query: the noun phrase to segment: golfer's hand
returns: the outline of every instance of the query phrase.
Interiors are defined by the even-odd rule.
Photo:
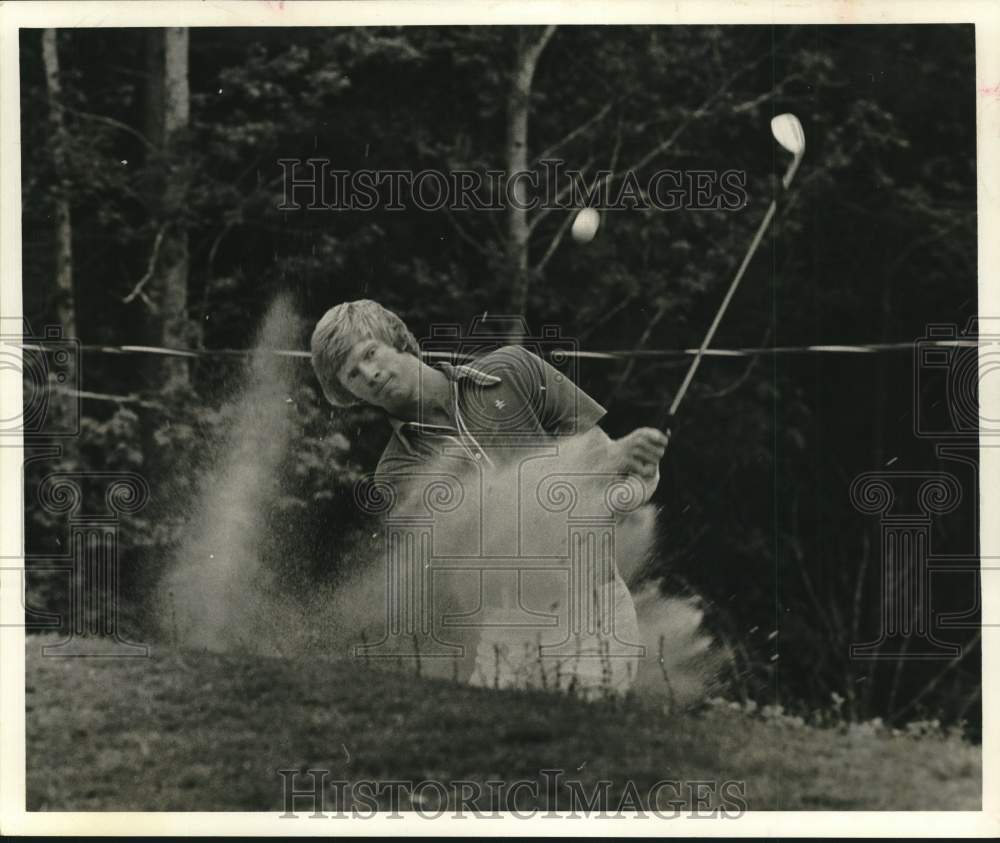
[[[617,470],[637,476],[648,486],[655,488],[659,480],[659,463],[663,456],[669,440],[668,435],[654,428],[640,428],[615,441]]]

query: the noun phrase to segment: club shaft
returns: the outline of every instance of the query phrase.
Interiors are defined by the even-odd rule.
[[[787,191],[791,183],[802,160],[802,156],[800,155],[794,158],[782,180],[783,188]]]
[[[725,312],[761,241],[774,216],[777,205],[777,200],[772,200],[767,212],[758,229],[751,244],[701,345],[669,409],[669,414],[674,415],[683,399],[704,355],[705,351],[711,342]]]

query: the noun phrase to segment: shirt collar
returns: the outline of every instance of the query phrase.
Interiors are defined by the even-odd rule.
[[[443,361],[431,365],[445,373],[450,380],[460,382],[464,380],[470,380],[478,385],[485,386],[495,385],[501,383],[501,378],[484,372],[470,365],[464,364],[453,365]]]
[[[499,376],[489,374],[467,364],[454,365],[445,361],[436,361],[429,364],[441,371],[454,383],[460,384],[466,380],[480,386],[493,386],[503,382]],[[403,431],[408,428],[419,431],[455,433],[456,428],[413,421],[406,421],[389,415],[389,420],[395,434],[405,439]]]

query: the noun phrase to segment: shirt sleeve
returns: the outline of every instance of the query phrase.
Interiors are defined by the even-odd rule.
[[[585,432],[595,426],[606,415],[606,410],[568,377],[546,361],[521,346],[513,346],[505,350],[514,352],[523,363],[523,371],[520,375],[529,379],[529,395],[540,396],[534,408],[543,430],[558,435],[573,435]]]

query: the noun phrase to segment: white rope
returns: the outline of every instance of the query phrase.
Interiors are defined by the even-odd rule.
[[[704,356],[717,357],[743,357],[790,354],[827,353],[857,354],[904,350],[912,350],[918,345],[922,347],[976,347],[980,344],[978,339],[957,339],[953,340],[930,340],[910,342],[839,345],[835,344],[726,349],[705,349]],[[225,356],[243,357],[265,352],[280,356],[310,359],[310,352],[284,349],[180,349],[132,345],[119,346],[79,345],[81,351],[112,354],[151,354],[189,358]],[[698,355],[698,348],[677,349],[588,351],[563,349],[549,353],[584,359],[625,360],[633,357],[654,359]],[[46,353],[67,349],[66,341],[58,341],[50,346],[38,343],[18,343],[2,339],[0,345],[19,346],[23,349]],[[477,356],[460,352],[421,352],[422,357],[436,359],[476,359]],[[987,344],[992,344],[994,340],[983,340]]]

